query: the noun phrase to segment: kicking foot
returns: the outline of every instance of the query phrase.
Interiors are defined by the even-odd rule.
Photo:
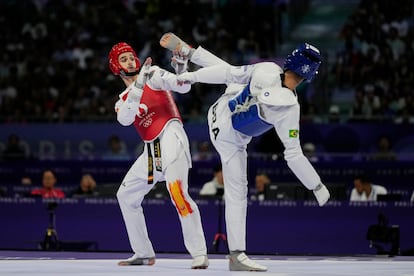
[[[328,190],[324,184],[321,183],[317,185],[317,186],[313,191],[314,194],[318,202],[319,206],[323,206],[329,200],[330,196],[330,194]]]
[[[155,264],[155,257],[147,258],[139,258],[134,256],[124,261],[121,261],[117,264],[120,266],[138,265],[148,265],[150,266]]]
[[[267,267],[263,266],[248,258],[248,257],[244,252],[238,251],[233,251],[235,252],[230,252],[229,259],[229,270],[232,271],[259,271],[257,272],[267,271]]]
[[[191,269],[206,269],[208,267],[209,263],[208,259],[206,255],[203,255],[195,257],[194,256],[193,261],[191,267]]]
[[[186,43],[173,33],[166,33],[161,37],[160,41],[160,45],[165,48],[168,49],[173,52],[174,55],[180,55],[178,56],[188,57],[188,59],[191,59],[191,57],[195,49],[193,49]]]

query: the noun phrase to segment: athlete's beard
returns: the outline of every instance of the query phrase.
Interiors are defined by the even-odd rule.
[[[129,76],[134,76],[138,74],[139,72],[138,70],[134,72],[126,72],[123,70],[121,70],[120,73],[122,76],[127,76],[131,77]]]

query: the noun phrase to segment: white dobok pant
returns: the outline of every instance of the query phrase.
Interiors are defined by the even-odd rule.
[[[165,128],[160,136],[162,171],[157,171],[154,163],[153,173],[154,179],[151,185],[148,184],[148,149],[146,143],[144,151],[138,158],[129,170],[123,180],[117,193],[117,196],[127,231],[130,243],[136,257],[144,258],[149,257],[154,257],[155,253],[151,242],[148,235],[143,209],[141,204],[145,195],[152,189],[155,183],[165,180],[170,194],[171,200],[177,211],[181,224],[185,247],[191,255],[193,257],[207,254],[206,244],[199,210],[196,204],[188,193],[188,172],[191,167],[191,159],[188,139],[182,125],[177,121],[171,121]],[[154,144],[150,143],[152,156],[154,156]]]
[[[237,250],[246,251],[246,225],[248,184],[247,173],[247,145],[250,141],[251,137],[246,136],[233,129],[230,117],[230,111],[228,107],[228,97],[222,96],[216,103],[211,106],[208,112],[208,119],[210,138],[222,161],[223,175],[225,186],[225,214],[226,228],[229,250],[233,251]],[[217,129],[220,129],[217,135]]]

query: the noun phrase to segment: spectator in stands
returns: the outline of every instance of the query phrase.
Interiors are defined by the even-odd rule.
[[[414,96],[408,95],[405,100],[407,105],[399,110],[394,119],[394,123],[397,124],[414,124],[414,102],[413,100]]]
[[[310,162],[318,162],[319,160],[318,156],[315,155],[316,149],[315,145],[313,143],[309,142],[308,142],[303,145],[303,151],[304,155],[308,158]]]
[[[405,51],[406,51],[405,46],[406,45],[402,38],[400,37],[398,33],[398,29],[395,27],[391,27],[389,30],[388,36],[386,40],[387,45],[388,44],[392,51],[393,57],[394,60],[398,62],[400,58],[404,55]]]
[[[323,118],[320,115],[314,103],[309,103],[307,107],[306,113],[301,118],[301,123],[308,123],[315,124],[319,124],[323,122]]]
[[[339,106],[335,105],[331,105],[329,109],[328,120],[329,123],[339,123],[341,121],[340,112]]]
[[[9,161],[16,160],[22,160],[27,159],[26,151],[20,140],[19,136],[15,134],[10,134],[8,138],[6,146],[2,153],[2,159],[5,160]]]
[[[224,183],[221,162],[214,167],[214,176],[212,180],[208,182],[205,183],[199,193],[200,196],[210,196],[215,197],[215,196],[219,197],[223,196],[224,192]]]
[[[65,196],[64,192],[60,189],[55,187],[57,180],[56,176],[53,170],[49,169],[47,169],[43,171],[42,176],[42,188],[37,188],[31,191],[31,195],[34,196],[39,196],[43,198],[64,198]]]
[[[372,83],[368,83],[363,86],[364,96],[363,101],[364,99],[363,108],[363,113],[365,117],[365,118],[372,119],[378,119],[378,115],[380,114],[381,102],[380,96],[375,93],[376,88],[374,84]],[[367,76],[367,80],[371,78]]]
[[[254,194],[250,196],[250,200],[258,201],[262,201],[267,199],[267,189],[271,182],[270,179],[267,174],[263,173],[262,173],[255,175],[255,192]]]
[[[382,136],[378,139],[377,144],[377,148],[375,152],[371,155],[371,160],[380,161],[392,161],[396,160],[397,155],[396,154],[392,149],[391,143],[390,140],[387,136]]]
[[[28,176],[26,175],[22,177],[20,183],[22,185],[17,185],[13,187],[14,195],[14,197],[29,197],[31,196],[32,184],[32,179]]]
[[[120,138],[120,137],[116,135],[113,135],[109,137],[108,142],[108,148],[109,148],[104,154],[102,157],[103,160],[130,160],[131,158],[129,154],[128,154],[124,143]]]
[[[32,181],[30,177],[29,176],[25,176],[21,178],[21,183],[23,186],[27,186],[27,187],[32,185]]]
[[[83,174],[81,178],[79,187],[72,193],[72,197],[76,198],[93,197],[99,196],[99,194],[96,190],[96,182],[92,175],[90,174]]]
[[[413,190],[410,200],[412,202],[414,202],[414,192]]]
[[[385,187],[378,185],[374,185],[366,174],[359,174],[361,175],[356,175],[354,178],[354,187],[351,192],[350,201],[376,201],[377,199],[377,195],[382,194],[387,194],[387,191]]]
[[[346,39],[345,44],[343,48],[337,52],[336,57],[334,64],[333,70],[335,74],[337,83],[341,85],[354,82],[355,71],[355,65],[359,63],[360,58],[360,54],[358,50],[359,49],[355,49],[354,44],[351,39]],[[350,33],[346,25],[344,28],[344,34],[347,35]]]
[[[365,119],[364,110],[364,93],[361,87],[356,87],[355,90],[354,97],[352,105],[352,107],[350,110],[350,121],[355,122],[359,121],[363,121]]]
[[[207,141],[204,141],[197,143],[197,150],[193,153],[192,158],[193,161],[207,161],[212,159],[213,155],[211,150],[210,143]]]

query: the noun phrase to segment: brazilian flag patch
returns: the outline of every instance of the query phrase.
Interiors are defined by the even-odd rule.
[[[295,129],[290,129],[289,132],[289,138],[297,138],[299,134],[299,130]]]

